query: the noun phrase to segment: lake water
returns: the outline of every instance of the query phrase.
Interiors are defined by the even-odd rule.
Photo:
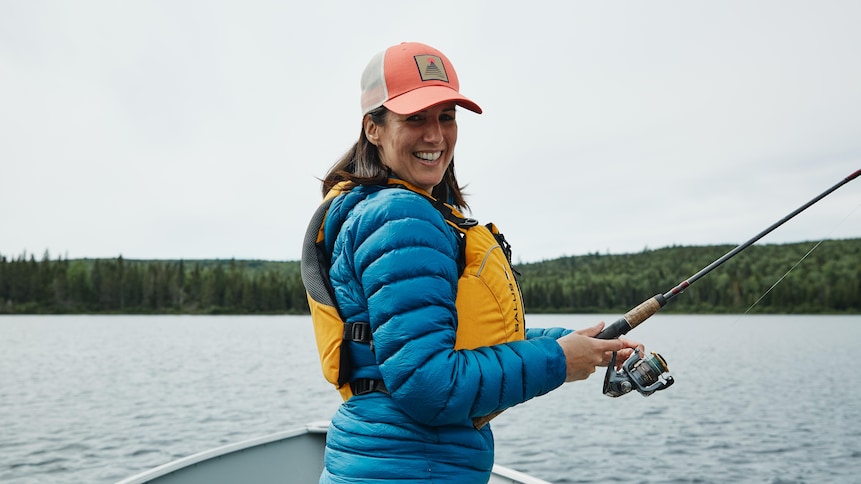
[[[587,381],[568,384],[548,395],[509,410],[492,422],[497,442],[497,462],[556,483],[623,482],[747,482],[780,483],[859,482],[861,478],[861,379],[858,368],[861,316],[689,316],[657,314],[630,334],[664,356],[677,382],[670,388],[646,398],[634,393],[614,399],[601,395],[602,370]],[[320,374],[310,321],[308,316],[0,316],[0,482],[11,484],[38,483],[112,483],[146,469],[206,449],[330,418],[341,400]],[[617,315],[532,315],[526,322],[533,326],[582,327],[600,319],[615,320]]]

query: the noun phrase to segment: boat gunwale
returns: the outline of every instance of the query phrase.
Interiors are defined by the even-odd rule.
[[[329,421],[311,422],[311,423],[291,429],[220,446],[177,459],[134,475],[117,482],[116,484],[143,484],[185,468],[226,455],[300,436],[310,434],[327,434],[329,425]],[[509,479],[512,483],[527,484],[552,484],[546,481],[498,464],[494,464],[492,470],[493,477]]]

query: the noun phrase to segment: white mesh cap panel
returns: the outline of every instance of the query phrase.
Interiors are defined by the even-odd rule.
[[[362,93],[361,96],[361,105],[363,115],[383,105],[388,99],[388,90],[386,85],[384,67],[384,60],[386,51],[382,51],[374,56],[366,67],[362,75],[361,82]]]

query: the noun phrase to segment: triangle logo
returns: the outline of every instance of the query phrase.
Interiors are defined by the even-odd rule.
[[[432,55],[417,55],[415,59],[422,81],[438,81],[449,82],[445,67],[440,57]]]

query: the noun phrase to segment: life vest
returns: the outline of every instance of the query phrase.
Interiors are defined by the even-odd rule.
[[[522,295],[511,262],[511,248],[494,224],[480,225],[476,220],[464,217],[456,208],[431,197],[400,180],[390,179],[387,189],[408,189],[424,197],[442,214],[446,221],[460,235],[462,251],[458,261],[459,274],[456,302],[458,321],[455,349],[470,349],[520,340],[524,339],[525,331]],[[344,193],[346,184],[342,183],[331,190],[310,220],[303,244],[301,270],[311,313],[323,373],[326,380],[337,387],[345,401],[356,393],[349,383],[350,379],[346,340],[371,343],[370,323],[345,323],[339,312],[329,278],[330,258],[324,244],[324,225],[326,214],[333,200]]]

